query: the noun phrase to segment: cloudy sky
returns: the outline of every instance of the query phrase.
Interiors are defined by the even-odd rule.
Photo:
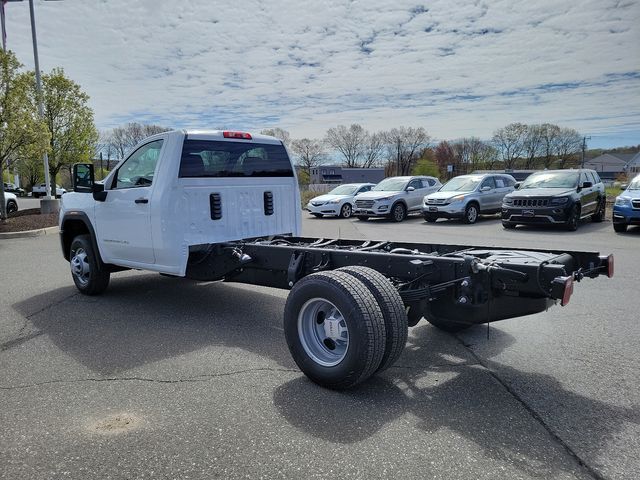
[[[35,1],[41,68],[47,71],[59,65],[89,93],[99,129],[130,121],[151,122],[176,127],[259,129],[277,126],[289,130],[293,137],[319,137],[336,124],[360,123],[372,131],[398,126],[422,126],[438,140],[465,136],[490,137],[493,130],[511,122],[536,123],[549,122],[578,129],[581,133],[591,136],[590,147],[640,144],[640,2],[634,0],[557,1],[553,0],[430,1],[372,0],[220,2],[203,0],[68,0],[53,2]],[[6,4],[8,43],[28,69],[33,66],[27,2]]]

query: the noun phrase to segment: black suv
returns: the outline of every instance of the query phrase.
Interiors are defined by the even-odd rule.
[[[606,198],[605,187],[597,173],[593,170],[581,169],[569,170],[547,170],[534,173],[516,186],[516,190],[504,197],[502,207],[502,225],[508,229],[514,228],[519,224],[563,224],[569,231],[575,231],[581,219],[591,216],[593,221],[600,222],[605,218]]]

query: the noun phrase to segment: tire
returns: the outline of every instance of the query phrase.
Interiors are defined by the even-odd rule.
[[[438,317],[430,314],[424,318],[432,325],[441,330],[450,333],[454,333],[462,331],[474,325],[449,319],[442,317]]]
[[[110,274],[104,267],[104,265],[95,252],[89,235],[78,235],[73,239],[70,249],[70,262],[72,277],[77,288],[80,292],[86,295],[96,295],[101,293],[107,288],[110,278]]]
[[[517,224],[516,224],[512,222],[502,221],[502,224],[503,228],[508,229],[508,230],[515,229]]]
[[[11,214],[17,212],[18,210],[18,206],[16,202],[12,200],[13,201],[9,201],[6,206],[6,212],[7,214]]]
[[[606,210],[606,200],[604,197],[599,203],[598,207],[596,211],[592,216],[592,221],[598,223],[602,222],[605,218]]]
[[[572,208],[568,218],[565,223],[565,226],[568,231],[575,231],[577,230],[580,218],[580,208],[576,203]]]
[[[317,218],[322,218],[323,216],[322,214],[318,213],[312,213],[313,216]]]
[[[613,227],[615,232],[619,233],[623,233],[626,232],[627,228],[628,225],[625,223],[613,223]]]
[[[352,207],[349,203],[345,203],[342,207],[340,211],[340,215],[338,215],[342,218],[350,218],[352,214]]]
[[[428,215],[423,215],[424,218],[426,222],[431,223],[435,223],[437,219],[437,217],[435,217]]]
[[[344,272],[361,281],[373,294],[383,314],[386,337],[386,342],[383,356],[377,371],[382,371],[390,367],[395,363],[402,353],[406,344],[408,335],[408,321],[403,302],[397,290],[387,278],[376,270],[367,267],[357,266],[339,268],[337,271]]]
[[[292,357],[303,373],[315,383],[330,389],[345,389],[361,383],[373,375],[380,365],[385,351],[386,338],[383,314],[372,292],[359,280],[345,272],[327,271],[308,275],[295,284],[287,299],[284,314],[284,325],[285,337]],[[327,325],[326,319],[334,319]]]
[[[369,217],[367,216],[357,216],[358,220],[363,221],[368,221],[369,219]]]
[[[479,208],[477,204],[472,202],[466,206],[464,214],[462,221],[466,224],[473,224],[477,221],[479,214]]]
[[[399,202],[393,205],[391,209],[390,218],[395,222],[402,222],[406,217],[407,212],[404,204]]]

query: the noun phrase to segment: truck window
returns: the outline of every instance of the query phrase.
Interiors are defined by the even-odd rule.
[[[263,144],[225,141],[201,140],[192,140],[186,139],[184,143],[182,153],[179,177],[183,178],[206,177],[293,177],[293,171],[289,158],[283,145],[279,144]]]
[[[157,162],[163,142],[163,140],[156,140],[140,147],[121,165],[116,174],[112,188],[117,189],[149,186],[153,183],[153,178]]]

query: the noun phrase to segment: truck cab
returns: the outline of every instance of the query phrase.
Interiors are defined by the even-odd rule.
[[[88,235],[102,262],[113,266],[150,270],[178,276],[185,276],[189,254],[199,246],[217,244],[228,241],[285,234],[298,235],[301,227],[300,202],[295,172],[283,142],[273,137],[242,132],[218,131],[171,131],[149,137],[136,146],[101,183],[94,183],[87,170],[74,173],[75,191],[62,196],[60,222],[63,253],[69,261],[72,240],[80,233]]]

